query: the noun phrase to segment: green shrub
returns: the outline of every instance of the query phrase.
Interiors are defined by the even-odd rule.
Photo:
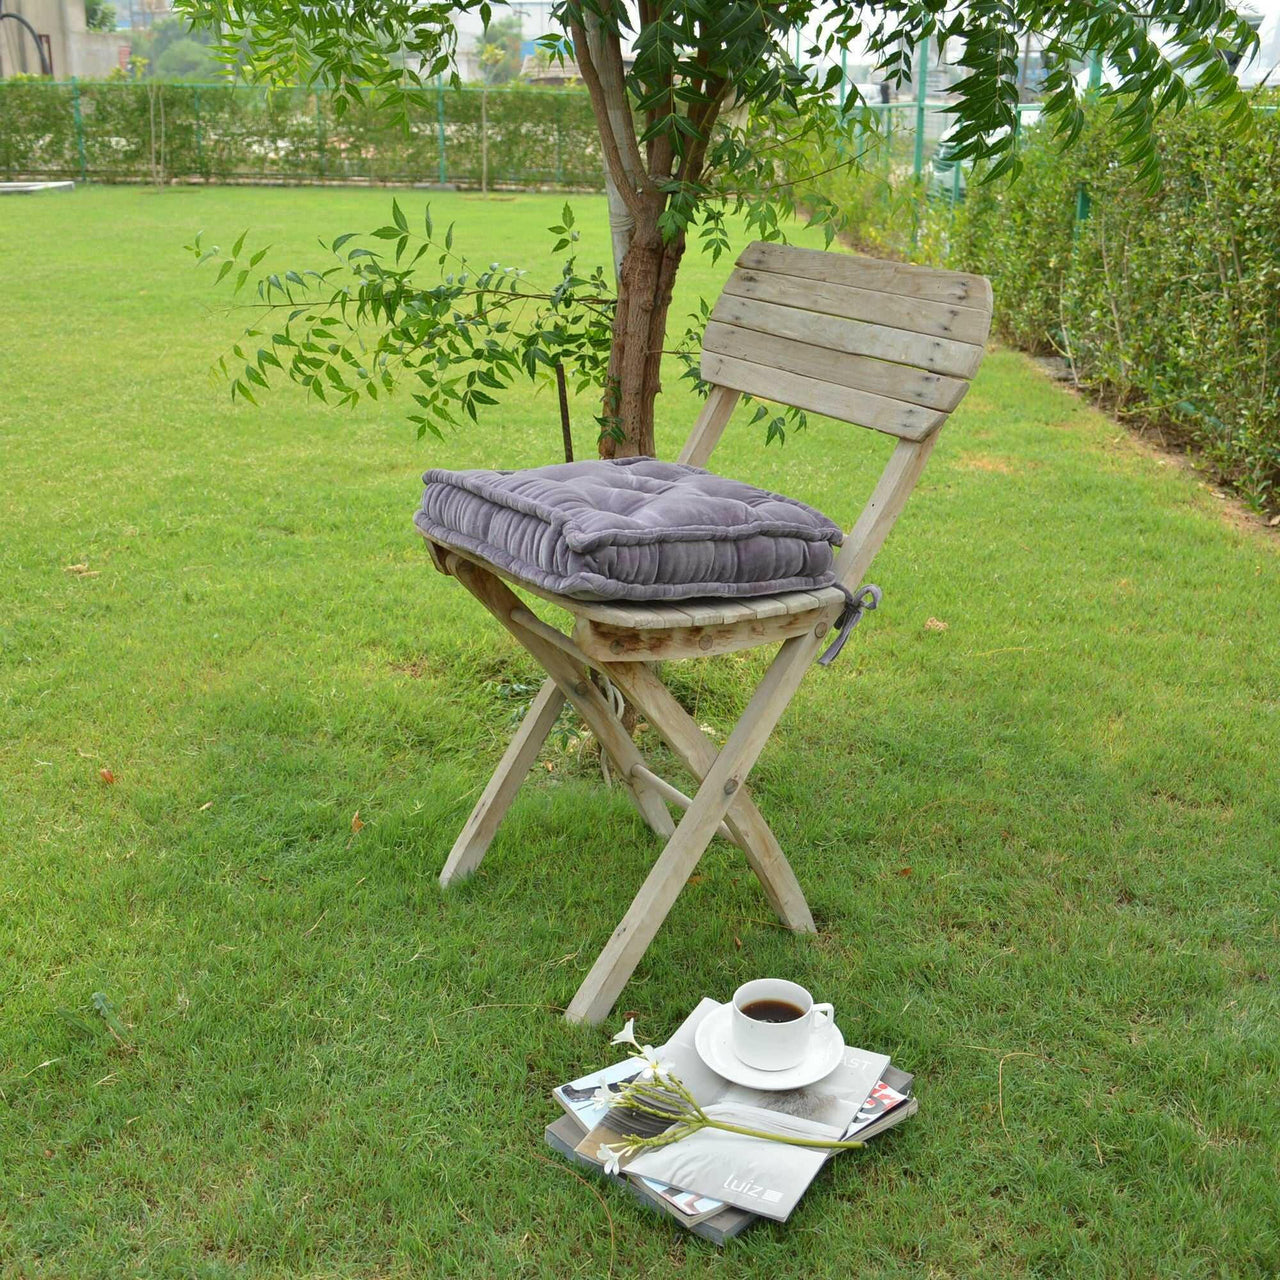
[[[220,70],[219,64],[215,62],[211,48],[188,36],[171,43],[158,58],[155,65],[157,77],[163,80],[182,81],[207,81],[216,77]]]
[[[1006,339],[1031,350],[1056,350],[1071,358],[1080,382],[1104,394],[1120,412],[1173,426],[1257,506],[1280,500],[1280,115],[1262,103],[1250,137],[1228,133],[1214,111],[1196,111],[1168,117],[1158,126],[1163,178],[1156,192],[1136,185],[1123,164],[1107,106],[1095,106],[1076,148],[1064,153],[1042,130],[1029,130],[1023,154],[1027,167],[1016,183],[987,186],[971,181],[950,240],[951,263],[989,275],[995,288],[997,328]]]
[[[290,88],[271,90],[232,85],[118,81],[74,85],[15,80],[0,83],[0,173],[7,177],[82,177],[105,181],[206,180],[448,182],[479,186],[481,175],[481,102],[478,88],[425,94],[411,111],[408,130],[396,127],[370,102],[337,118],[326,95]],[[492,184],[600,189],[604,175],[598,137],[586,92],[519,87],[488,91],[488,177]],[[197,53],[180,41],[169,46],[164,55]]]
[[[946,220],[932,216],[926,194],[929,189],[929,173],[919,180],[914,177],[916,110],[914,104],[902,103],[869,108],[876,118],[874,126],[851,125],[847,136],[839,145],[844,156],[858,156],[858,164],[838,165],[839,158],[811,143],[800,154],[802,161],[798,171],[787,174],[790,179],[809,173],[820,175],[809,185],[834,203],[836,217],[847,235],[868,252],[893,257],[908,257],[921,261],[937,261],[945,251]],[[927,136],[941,131],[940,114],[932,111],[926,128]],[[931,136],[925,154],[935,150]]]

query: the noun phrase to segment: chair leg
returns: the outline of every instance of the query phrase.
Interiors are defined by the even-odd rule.
[[[535,761],[542,745],[557,719],[566,699],[554,681],[548,677],[524,716],[512,741],[453,846],[440,876],[440,883],[445,886],[472,873],[482,860],[505,814]]]
[[[784,642],[727,742],[708,771],[694,799],[632,903],[568,1007],[566,1018],[573,1022],[599,1023],[606,1017],[716,831],[824,640],[809,633]]]
[[[776,838],[744,785],[735,792],[725,820],[736,843],[740,846],[777,915],[789,929],[799,932],[816,932],[816,927],[801,887]],[[719,751],[646,663],[606,663],[608,677],[645,716],[693,776],[701,782],[714,763]]]
[[[450,570],[541,665],[591,729],[603,749],[616,764],[618,774],[644,820],[658,834],[668,838],[676,828],[664,799],[640,778],[632,776],[632,766],[645,764],[638,749],[587,671],[553,643],[516,622],[511,614],[524,611],[525,605],[501,579],[477,566],[453,556],[448,560]]]

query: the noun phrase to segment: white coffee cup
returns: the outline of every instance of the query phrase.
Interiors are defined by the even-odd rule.
[[[766,978],[746,982],[735,991],[732,1002],[731,1031],[733,1050],[745,1064],[763,1070],[784,1070],[798,1065],[806,1056],[814,1033],[831,1024],[834,1016],[833,1006],[828,1003],[815,1004],[811,994],[803,987],[790,981]],[[784,1015],[789,1007],[795,1014],[783,1021],[768,1020],[767,1014]],[[746,1011],[754,1008],[756,1017]]]

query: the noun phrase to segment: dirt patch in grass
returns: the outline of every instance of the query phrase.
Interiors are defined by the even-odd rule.
[[[408,661],[391,663],[391,669],[397,673],[415,680],[420,679],[426,676],[436,677],[442,674],[442,669],[431,657],[424,655]]]
[[[1017,474],[1027,469],[1030,464],[1023,462],[1016,463],[1011,459],[985,454],[967,454],[958,459],[955,464],[960,469],[968,471],[977,471],[1007,475]]]

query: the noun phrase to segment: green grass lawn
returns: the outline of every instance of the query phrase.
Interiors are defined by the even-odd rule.
[[[846,1035],[918,1073],[919,1118],[825,1171],[786,1227],[760,1225],[720,1253],[606,1189],[603,1201],[544,1154],[551,1085],[609,1059],[609,1028],[568,1027],[555,1010],[567,1002],[655,857],[655,840],[572,741],[551,746],[474,881],[444,895],[434,876],[512,728],[532,665],[462,590],[434,572],[410,523],[422,468],[554,461],[560,444],[553,394],[519,391],[492,420],[437,443],[416,443],[397,403],[336,413],[289,390],[255,410],[233,405],[205,371],[240,328],[180,247],[197,229],[226,244],[248,225],[281,267],[319,260],[316,236],[385,222],[385,192],[107,189],[0,202],[3,537],[0,576],[0,1273],[15,1276],[1261,1276],[1280,1272],[1280,940],[1277,923],[1280,558],[1275,537],[1227,524],[1213,495],[1007,351],[992,352],[873,573],[886,599],[831,669],[811,672],[752,781],[811,899],[822,932],[802,939],[779,930],[737,852],[717,840],[622,997],[645,1040],[661,1040],[703,992],[722,997],[751,975],[791,975],[835,1003]],[[823,422],[769,450],[744,421],[716,457],[729,473],[806,498],[847,522],[888,452],[884,439]],[[561,201],[443,196],[433,206],[478,258],[535,262]],[[699,721],[725,731],[770,654],[764,651],[670,671]],[[675,379],[661,402],[660,446],[671,457],[695,407]],[[602,201],[581,197],[585,264],[607,253]],[[692,257],[676,313],[728,272]],[[122,1035],[93,1009],[95,991],[110,997]],[[579,444],[588,450],[594,405],[580,401]]]

